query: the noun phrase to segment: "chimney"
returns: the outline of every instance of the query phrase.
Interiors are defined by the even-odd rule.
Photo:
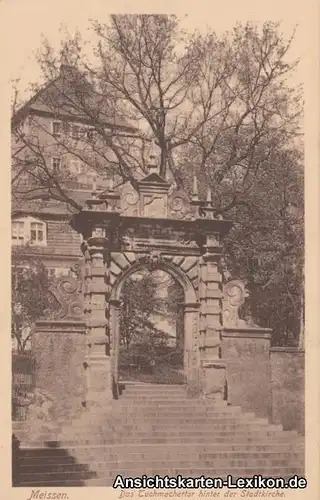
[[[61,51],[60,62],[60,77],[63,81],[70,82],[74,82],[79,80],[80,73],[79,72],[77,68],[71,64],[70,63],[68,56],[68,49],[66,48]]]

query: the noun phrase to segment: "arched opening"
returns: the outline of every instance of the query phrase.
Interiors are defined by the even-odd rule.
[[[153,370],[149,369],[151,373],[144,377],[138,374],[138,379],[152,380],[156,383],[182,383],[194,385],[198,384],[199,378],[199,353],[197,341],[197,336],[199,328],[199,309],[200,305],[194,288],[188,276],[180,267],[169,261],[160,259],[155,264],[149,260],[143,261],[137,260],[119,274],[112,287],[109,303],[109,322],[111,374],[113,395],[117,399],[122,384],[119,383],[119,360],[121,364],[121,377],[123,381],[126,375],[123,370],[123,363],[119,356],[123,354],[123,340],[120,327],[122,310],[124,306],[122,296],[125,292],[125,282],[136,273],[146,273],[144,277],[150,276],[155,271],[162,271],[166,276],[170,275],[173,279],[173,286],[179,288],[178,297],[174,298],[170,292],[167,299],[179,306],[175,309],[176,327],[172,336],[171,341],[175,348],[176,354],[172,354],[172,362],[174,357],[177,363],[173,373],[170,367],[159,371],[151,356]],[[139,371],[139,367],[131,366],[131,372],[127,376],[132,379],[134,371]],[[139,295],[138,289],[134,290],[135,285],[133,283],[131,294]],[[132,365],[142,364],[133,361]],[[142,295],[146,293],[145,288]],[[178,353],[180,349],[180,359]],[[158,371],[158,375],[154,374]]]
[[[185,295],[183,287],[170,273],[161,269],[151,270],[144,266],[131,274],[122,283],[120,295],[118,349],[118,381],[135,381],[166,384],[175,384],[184,383],[184,301]]]

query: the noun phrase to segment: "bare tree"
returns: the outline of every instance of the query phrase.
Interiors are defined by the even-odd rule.
[[[97,41],[92,60],[82,54],[85,44],[79,33],[64,40],[60,56],[55,54],[46,40],[37,58],[46,78],[52,83],[36,95],[43,109],[65,120],[65,132],[71,121],[80,119],[91,128],[91,134],[82,133],[81,138],[65,133],[57,137],[33,115],[28,125],[28,134],[22,125],[23,109],[14,114],[13,134],[19,146],[13,156],[18,167],[13,179],[14,193],[23,172],[28,172],[40,187],[59,200],[64,196],[69,204],[73,202],[66,193],[65,183],[71,172],[64,168],[59,173],[52,170],[48,158],[57,147],[60,156],[74,155],[99,176],[111,170],[135,185],[136,180],[146,168],[150,140],[155,139],[159,147],[160,157],[160,175],[165,176],[168,168],[180,187],[186,184],[187,174],[198,172],[215,184],[223,179],[235,167],[242,166],[245,177],[258,168],[257,155],[261,164],[261,151],[266,158],[276,143],[278,147],[288,144],[295,134],[299,113],[297,97],[284,83],[295,65],[284,62],[292,40],[283,41],[276,24],[266,23],[261,31],[249,24],[237,26],[232,32],[219,37],[212,31],[205,34],[182,32],[177,17],[162,15],[112,15],[109,24],[91,23]],[[63,60],[63,75],[58,78],[61,56]],[[50,145],[43,146],[44,132]]]
[[[92,185],[113,176],[118,183],[130,180],[135,188],[138,179],[146,172],[151,143],[154,138],[159,149],[160,175],[171,176],[179,188],[190,190],[192,176],[197,174],[202,192],[211,185],[216,211],[235,220],[235,228],[226,242],[232,273],[249,279],[264,292],[261,309],[252,304],[263,324],[285,331],[289,324],[300,324],[302,279],[303,215],[303,160],[299,143],[302,106],[301,89],[288,86],[288,81],[298,62],[289,60],[290,49],[294,34],[287,40],[282,36],[280,24],[267,22],[260,28],[249,23],[238,25],[231,31],[219,37],[213,29],[203,33],[182,31],[178,17],[163,15],[112,15],[107,25],[94,20],[91,25],[91,39],[95,41],[92,54],[88,54],[88,45],[78,32],[75,36],[66,35],[58,55],[45,40],[37,56],[47,85],[37,91],[33,102],[37,112],[30,113],[30,103],[17,109],[18,98],[15,94],[12,119],[13,159],[12,192],[16,203],[31,199],[47,198],[66,202],[71,209],[78,210],[82,204],[72,188],[79,180],[79,172],[70,168],[71,159],[81,161],[92,177]],[[41,116],[51,113],[62,124],[59,132],[50,129]],[[53,155],[60,158],[58,167],[52,160]],[[281,312],[282,306],[286,310],[287,319]],[[287,285],[295,282],[294,291]]]

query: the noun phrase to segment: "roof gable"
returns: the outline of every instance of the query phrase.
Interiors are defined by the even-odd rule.
[[[89,122],[96,120],[103,124],[133,131],[138,131],[135,127],[124,120],[113,116],[107,107],[105,96],[99,93],[94,87],[78,69],[66,65],[62,65],[58,77],[48,82],[17,112],[13,118],[13,122],[16,123],[23,119],[30,113],[44,113],[53,115],[57,117],[62,116],[77,120]]]

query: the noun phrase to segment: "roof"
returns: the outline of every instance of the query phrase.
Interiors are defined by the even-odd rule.
[[[39,198],[37,199],[28,200],[24,199],[21,205],[15,205],[14,201],[13,199],[12,213],[13,217],[26,214],[30,215],[35,214],[39,215],[41,214],[50,218],[70,216],[73,213],[77,212],[76,208],[67,203],[50,198],[51,199],[41,199],[41,196],[39,192]],[[65,191],[68,197],[76,201],[81,207],[85,206],[87,200],[91,198],[91,190],[78,190],[71,190]]]
[[[14,124],[19,122],[31,113],[43,113],[60,117],[68,117],[75,120],[82,121],[90,123],[96,120],[103,124],[133,132],[137,132],[138,129],[127,121],[119,117],[112,116],[111,110],[108,109],[105,96],[99,93],[80,71],[76,68],[64,65],[61,65],[59,76],[46,83],[42,88],[17,111],[12,120]]]

